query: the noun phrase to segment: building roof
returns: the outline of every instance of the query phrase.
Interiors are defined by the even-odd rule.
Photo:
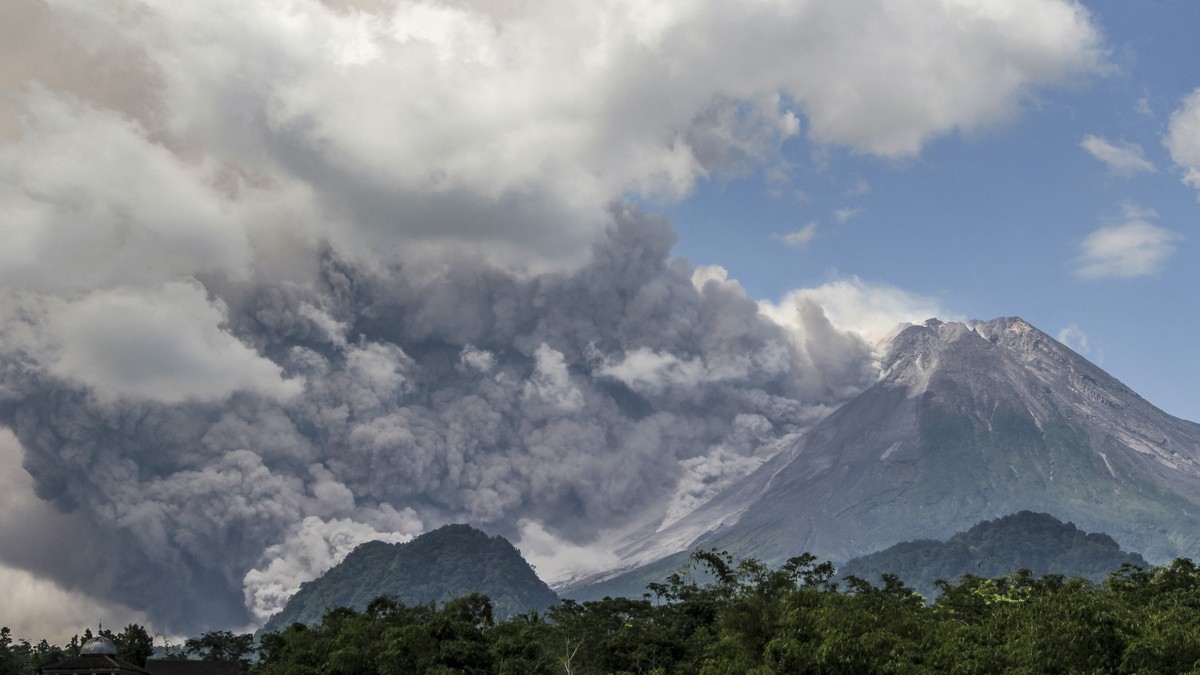
[[[118,658],[114,655],[93,653],[81,655],[52,665],[43,667],[42,672],[49,675],[147,675],[148,671],[133,664]]]
[[[87,640],[82,646],[80,650],[80,655],[102,655],[117,656],[118,652],[115,643],[107,637],[101,635]]]

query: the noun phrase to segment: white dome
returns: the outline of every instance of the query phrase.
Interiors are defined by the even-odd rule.
[[[106,637],[102,636],[98,636],[82,644],[80,655],[109,655],[113,656],[117,655],[117,649],[114,643]]]

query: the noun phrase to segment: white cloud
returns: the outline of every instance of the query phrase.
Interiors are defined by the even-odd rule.
[[[86,384],[101,398],[129,396],[166,402],[219,399],[241,389],[284,398],[300,391],[302,382],[283,379],[281,369],[220,327],[224,320],[223,308],[211,303],[199,283],[171,282],[148,293],[127,289],[94,292],[59,305],[48,320],[48,338],[55,346],[50,369],[56,375]]]
[[[1057,340],[1080,354],[1087,354],[1089,351],[1089,337],[1076,324],[1069,324],[1060,330],[1056,337]]]
[[[1173,160],[1184,172],[1183,181],[1194,188],[1200,190],[1200,87],[1185,98],[1181,107],[1172,113],[1167,134],[1163,142],[1170,152]]]
[[[702,292],[706,284],[713,281],[720,286],[729,290],[740,297],[745,297],[745,291],[738,281],[728,279],[728,271],[720,265],[700,265],[695,268],[692,275],[692,284],[697,290]]]
[[[871,184],[866,178],[859,177],[851,183],[851,185],[844,190],[844,194],[851,197],[860,196],[867,194],[871,191]]]
[[[663,519],[657,527],[660,531],[683,518],[727,488],[738,479],[749,474],[761,465],[766,458],[761,456],[748,456],[721,448],[715,448],[706,455],[692,458],[681,462],[682,476],[668,505]],[[768,447],[774,451],[778,448]]]
[[[758,355],[737,356],[708,362],[701,359],[682,359],[670,353],[656,352],[647,348],[638,348],[623,355],[620,359],[605,363],[596,371],[599,375],[617,379],[636,391],[652,394],[660,394],[670,388],[691,388],[708,383],[743,380],[757,363],[753,363]]]
[[[834,211],[834,216],[838,223],[844,223],[861,215],[864,211],[864,209],[860,207],[846,207]]]
[[[523,396],[527,399],[536,399],[561,411],[578,411],[584,407],[584,398],[582,392],[571,382],[569,371],[562,353],[544,343],[535,350],[535,369],[529,380],[524,383]]]
[[[579,545],[553,534],[537,521],[526,519],[519,522],[520,536],[515,545],[534,569],[540,579],[549,584],[561,583],[590,574],[611,569],[620,563],[619,557],[605,544]]]
[[[836,280],[814,288],[796,290],[789,293],[777,304],[764,301],[759,303],[761,312],[782,325],[796,325],[798,321],[797,308],[805,302],[813,302],[820,306],[831,323],[839,329],[854,332],[872,345],[888,335],[901,323],[920,322],[933,317],[949,320],[960,318],[946,311],[938,300],[888,285],[869,283],[853,275],[847,279]]]
[[[471,345],[467,345],[462,350],[459,357],[461,365],[481,373],[486,373],[491,371],[496,365],[497,361],[494,354],[486,350],[479,349]]]
[[[283,608],[287,601],[299,588],[302,583],[315,578],[340,562],[359,545],[371,541],[398,543],[412,540],[414,532],[419,533],[422,524],[410,513],[404,531],[381,531],[370,525],[347,519],[334,519],[326,521],[314,516],[306,517],[294,527],[283,542],[269,547],[263,553],[263,566],[247,572],[243,581],[247,607],[258,622],[264,622]]]
[[[803,226],[799,229],[783,235],[773,234],[772,238],[782,242],[791,247],[800,247],[808,243],[816,236],[819,225],[817,221],[811,221]]]
[[[0,248],[0,284],[52,291],[86,289],[118,283],[145,285],[175,278],[181,272],[221,271],[238,274],[245,273],[251,256],[247,229],[225,211],[223,198],[204,184],[202,167],[189,165],[161,145],[153,143],[135,121],[35,87],[19,97],[27,122],[25,133],[13,142],[0,145],[0,219],[5,225],[5,245]]]
[[[1094,135],[1086,135],[1081,143],[1081,147],[1088,151],[1092,156],[1106,164],[1113,173],[1122,176],[1130,176],[1140,172],[1156,172],[1154,165],[1144,157],[1143,149],[1139,145],[1125,142],[1114,143]]]
[[[1134,217],[1121,224],[1099,228],[1085,237],[1080,244],[1081,254],[1077,260],[1076,275],[1084,279],[1111,278],[1129,278],[1154,275],[1160,272],[1168,258],[1174,253],[1175,243],[1183,237],[1169,229],[1152,224],[1143,218]]]
[[[693,2],[651,6],[636,0],[602,3],[541,0],[525,4],[404,2],[378,4],[367,11],[338,11],[314,0],[280,3],[215,2],[150,4],[131,14],[116,4],[53,0],[56,25],[75,43],[88,45],[95,65],[90,89],[107,79],[105,58],[142,64],[142,79],[159,87],[140,104],[127,102],[169,147],[206,157],[256,185],[308,184],[335,215],[326,224],[341,239],[391,251],[399,241],[487,241],[478,250],[555,256],[575,252],[605,223],[607,203],[628,192],[674,199],[687,193],[696,180],[741,164],[770,166],[781,140],[806,131],[812,140],[890,157],[915,155],[930,138],[1003,122],[1038,87],[1066,84],[1101,67],[1100,39],[1084,8],[1066,0],[1016,0],[1004,3],[920,0],[867,0],[803,4]]]
[[[957,0],[939,3],[914,2],[884,3],[851,2],[822,4],[821,17],[837,30],[853,20],[857,40],[833,45],[825,34],[811,35],[815,49],[801,49],[800,60],[816,51],[831,50],[813,63],[843,63],[836,69],[820,68],[798,75],[807,86],[797,87],[808,113],[813,136],[820,140],[844,143],[885,156],[913,155],[930,136],[954,130],[969,130],[1005,119],[1014,112],[1016,102],[1032,84],[1061,81],[1070,72],[1085,72],[1098,66],[1097,37],[1081,5],[1063,2],[976,2]]]

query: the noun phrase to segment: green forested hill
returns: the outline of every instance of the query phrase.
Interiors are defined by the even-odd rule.
[[[261,636],[257,662],[242,661],[248,675],[388,675],[396,673],[554,674],[601,675],[612,673],[754,673],[760,675],[806,673],[1195,673],[1200,662],[1200,569],[1188,558],[1145,570],[1124,567],[1107,576],[1103,584],[1053,574],[1038,579],[1025,570],[990,579],[968,574],[942,585],[945,592],[931,605],[890,573],[877,586],[856,578],[836,585],[833,565],[806,554],[790,559],[775,570],[755,558],[736,560],[725,552],[695,551],[689,564],[650,587],[651,599],[608,598],[581,603],[567,600],[542,612],[520,613],[497,623],[488,597],[476,593],[439,604],[406,605],[388,597],[372,600],[365,609],[333,608],[313,625],[297,624]],[[14,639],[7,628],[0,628],[0,675],[37,675],[40,665],[61,659],[66,649]],[[251,637],[212,632],[185,644],[214,645]]]
[[[807,555],[793,558],[774,570],[754,559],[735,560],[725,553],[699,551],[692,554],[693,565],[651,586],[653,599],[608,598],[581,604],[568,600],[544,612],[518,615],[498,624],[492,620],[486,596],[468,596],[438,607],[407,607],[383,598],[362,611],[343,609],[328,612],[318,626],[293,625],[282,632],[263,636],[260,660],[250,668],[251,675],[438,673],[603,675],[613,673],[707,674],[895,673],[1195,673],[1200,656],[1200,570],[1187,558],[1145,571],[1124,568],[1099,585],[1080,578],[1049,576],[1039,579],[1023,571],[993,579],[967,576],[946,584],[946,592],[931,606],[891,574],[877,587],[855,578],[841,590],[833,586],[834,567]]]
[[[315,580],[304,584],[281,611],[268,621],[262,632],[278,631],[295,622],[316,624],[327,610],[337,607],[365,608],[374,597],[387,595],[409,605],[440,602],[481,592],[490,598],[497,618],[548,607],[558,601],[556,594],[539,578],[514,546],[501,536],[491,537],[467,525],[454,524],[442,527],[402,544],[371,542],[359,546],[340,563]]]
[[[878,580],[883,573],[895,574],[930,600],[937,594],[934,582],[938,579],[957,580],[962,574],[996,578],[1022,569],[1030,569],[1034,575],[1060,574],[1100,581],[1126,563],[1149,569],[1149,564],[1137,553],[1124,552],[1112,538],[1104,534],[1083,532],[1071,523],[1064,523],[1048,514],[1023,511],[1012,515],[980,523],[966,531],[954,535],[947,541],[919,540],[900,543],[884,550],[848,561],[839,571],[841,575]]]

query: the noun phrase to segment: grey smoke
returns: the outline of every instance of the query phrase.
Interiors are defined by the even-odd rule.
[[[6,238],[0,249],[0,423],[15,432],[38,495],[62,511],[61,518],[0,518],[0,562],[49,576],[62,586],[143,609],[166,631],[231,626],[268,613],[294,587],[366,537],[401,539],[450,520],[467,520],[585,558],[614,531],[678,518],[875,376],[867,345],[835,328],[862,322],[860,304],[885,325],[893,313],[861,302],[863,283],[835,284],[759,307],[723,276],[668,257],[674,235],[667,224],[608,204],[624,195],[656,201],[681,198],[701,180],[761,170],[786,183],[785,139],[897,158],[916,155],[927,139],[1001,123],[1035,91],[1099,71],[1105,51],[1085,9],[1065,0],[1034,0],[1009,15],[958,2],[930,11],[924,0],[811,3],[802,7],[687,3],[649,14],[590,2],[239,2],[123,4],[65,0],[0,2],[0,207]]]
[[[124,602],[176,631],[246,624],[249,618],[242,586],[248,571],[269,565],[263,551],[326,522],[398,536],[459,519],[513,535],[523,520],[539,523],[565,540],[585,544],[605,529],[664,511],[689,467],[718,458],[752,457],[774,440],[809,425],[826,407],[872,381],[871,351],[860,338],[835,331],[816,308],[805,332],[788,330],[760,316],[757,305],[730,282],[709,281],[697,289],[689,262],[668,257],[675,236],[667,222],[617,208],[608,237],[595,246],[589,262],[578,271],[521,275],[468,258],[430,268],[412,263],[372,268],[354,266],[327,248],[320,255],[320,283],[307,285],[209,278],[203,288],[228,308],[227,330],[278,366],[287,382],[303,382],[302,391],[290,396],[240,390],[217,400],[167,403],[130,397],[100,399],[76,383],[5,353],[0,418],[19,438],[39,495],[87,523],[79,550],[104,549],[87,563],[92,593]],[[70,587],[80,562],[45,559],[37,566]]]

